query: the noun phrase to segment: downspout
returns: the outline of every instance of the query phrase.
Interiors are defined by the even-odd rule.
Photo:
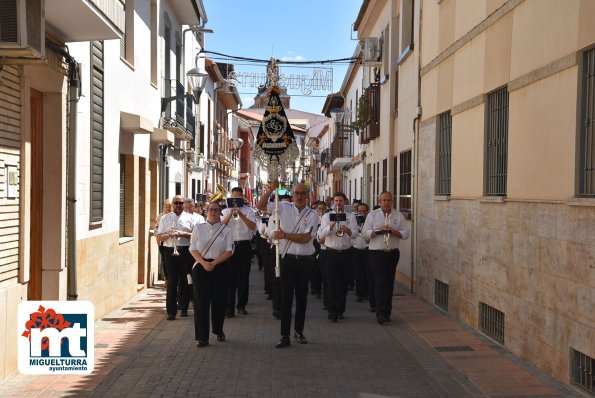
[[[418,173],[419,143],[418,145],[420,120],[422,115],[421,98],[421,38],[422,8],[420,2],[419,12],[418,43],[417,49],[418,57],[418,89],[416,114],[413,120],[413,131],[412,176],[412,205],[411,214],[412,230],[411,247],[410,282],[410,292],[414,293],[416,265],[417,265],[417,214],[418,182]]]
[[[66,202],[67,212],[67,299],[73,301],[78,300],[77,257],[76,226],[77,226],[76,213],[76,200],[77,140],[77,106],[81,84],[80,79],[80,72],[79,65],[76,61],[69,53],[67,46],[66,49],[52,49],[59,52],[65,58],[68,65],[67,120],[67,126],[66,130],[67,138],[67,198]]]

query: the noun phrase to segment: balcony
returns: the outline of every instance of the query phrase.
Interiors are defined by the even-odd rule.
[[[325,166],[326,167],[330,166],[331,161],[330,150],[329,148],[325,148],[320,154],[320,160],[321,166]]]
[[[189,96],[183,97],[185,92],[184,86],[178,81],[175,81],[175,95],[182,97],[175,100],[175,112],[172,117],[171,103],[166,106],[162,120],[162,124],[164,128],[174,133],[181,140],[193,142],[195,141],[195,116],[193,108],[193,101]],[[166,90],[166,98],[171,93],[171,89]]]
[[[348,132],[341,129],[336,135],[331,145],[330,156],[331,170],[335,171],[340,170],[345,166],[351,163],[353,159],[354,147],[353,132]]]
[[[360,140],[361,138],[361,144],[367,144],[372,140],[380,136],[380,85],[377,83],[372,83],[364,92],[362,95],[364,98],[360,103],[360,107],[365,107],[364,109],[360,109],[359,112],[358,117],[363,114],[366,117],[362,120]]]

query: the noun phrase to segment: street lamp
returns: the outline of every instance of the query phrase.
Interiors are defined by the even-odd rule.
[[[237,156],[237,154],[240,149],[243,145],[244,142],[243,139],[239,138],[237,139],[231,139],[233,155],[234,155],[234,161]]]

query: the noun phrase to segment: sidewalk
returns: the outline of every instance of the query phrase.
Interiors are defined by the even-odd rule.
[[[394,297],[392,322],[380,327],[365,303],[357,303],[350,291],[344,320],[334,324],[327,321],[321,300],[309,295],[305,334],[311,343],[305,345],[294,344],[283,350],[273,348],[279,337],[280,322],[272,317],[271,304],[262,293],[262,274],[253,264],[248,314],[225,320],[226,343],[218,343],[213,335],[209,347],[197,348],[194,341],[192,310],[189,317],[165,321],[165,292],[162,287],[150,288],[95,323],[95,371],[89,376],[30,376],[17,374],[0,384],[0,396],[5,397],[88,397],[160,396],[243,397],[492,397],[583,397],[579,393],[531,367],[475,331],[454,321],[431,305],[398,287],[399,295]]]

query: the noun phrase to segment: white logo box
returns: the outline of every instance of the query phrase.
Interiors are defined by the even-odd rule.
[[[20,372],[24,374],[88,374],[92,372],[94,367],[94,305],[88,301],[24,301],[19,304],[17,329],[18,343],[18,367]]]

